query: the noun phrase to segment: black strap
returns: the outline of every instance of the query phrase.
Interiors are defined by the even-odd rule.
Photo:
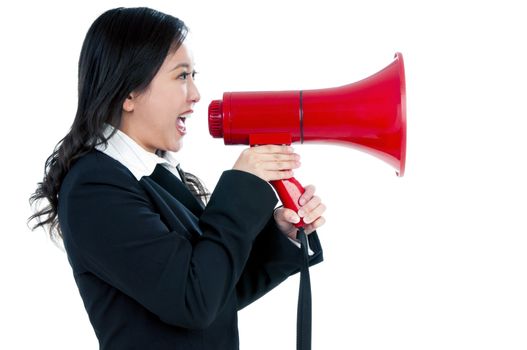
[[[307,237],[302,226],[298,231],[297,237],[300,241],[303,255],[302,264],[300,271],[300,280],[298,304],[297,315],[297,350],[311,350],[311,320],[312,316],[311,293],[309,270],[309,258]]]

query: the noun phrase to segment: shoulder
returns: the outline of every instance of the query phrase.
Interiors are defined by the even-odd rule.
[[[66,177],[66,178],[79,179],[87,178],[94,181],[97,178],[106,178],[110,179],[116,177],[120,179],[129,178],[131,181],[135,179],[132,174],[124,165],[107,155],[97,150],[94,150],[77,160],[71,168]]]
[[[101,152],[95,150],[78,159],[68,172],[61,185],[58,198],[58,215],[61,228],[65,237],[71,232],[72,227],[77,228],[88,225],[88,221],[98,221],[105,225],[111,223],[111,217],[130,209],[127,205],[132,206],[134,211],[146,207],[150,208],[150,204],[144,191],[130,171],[122,164]]]
[[[76,161],[66,175],[62,183],[60,193],[64,194],[68,193],[71,189],[80,185],[105,183],[111,185],[115,185],[122,186],[126,188],[137,186],[137,181],[130,171],[123,165],[119,162],[105,154],[97,150],[93,150]]]

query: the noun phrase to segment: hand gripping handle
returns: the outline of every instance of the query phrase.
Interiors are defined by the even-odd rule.
[[[298,202],[301,196],[305,191],[304,187],[293,177],[288,179],[271,181],[270,182],[277,192],[281,201],[285,207],[291,209],[297,213],[300,207],[299,202]],[[301,227],[305,226],[302,218],[301,217],[299,223],[295,224],[296,227]]]

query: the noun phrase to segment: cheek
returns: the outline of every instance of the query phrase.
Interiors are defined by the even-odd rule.
[[[141,108],[140,113],[147,125],[156,129],[156,133],[164,134],[168,137],[171,137],[175,125],[177,121],[177,116],[181,113],[188,109],[185,102],[185,92],[186,88],[184,84],[178,84],[177,81],[165,82],[151,85],[151,90],[144,95],[144,99],[141,102]]]
[[[156,104],[160,113],[162,109],[162,111],[167,117],[171,117],[176,118],[178,114],[185,111],[185,88],[176,86],[170,89],[167,89],[158,94],[156,100]]]

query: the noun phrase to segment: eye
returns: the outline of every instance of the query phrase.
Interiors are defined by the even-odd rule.
[[[190,74],[188,72],[184,72],[180,74],[177,78],[182,80],[186,80],[187,78]]]
[[[191,79],[195,79],[197,72],[195,71],[190,72],[192,73],[186,72],[181,73],[178,77],[178,79],[185,80],[190,76],[193,78]]]

